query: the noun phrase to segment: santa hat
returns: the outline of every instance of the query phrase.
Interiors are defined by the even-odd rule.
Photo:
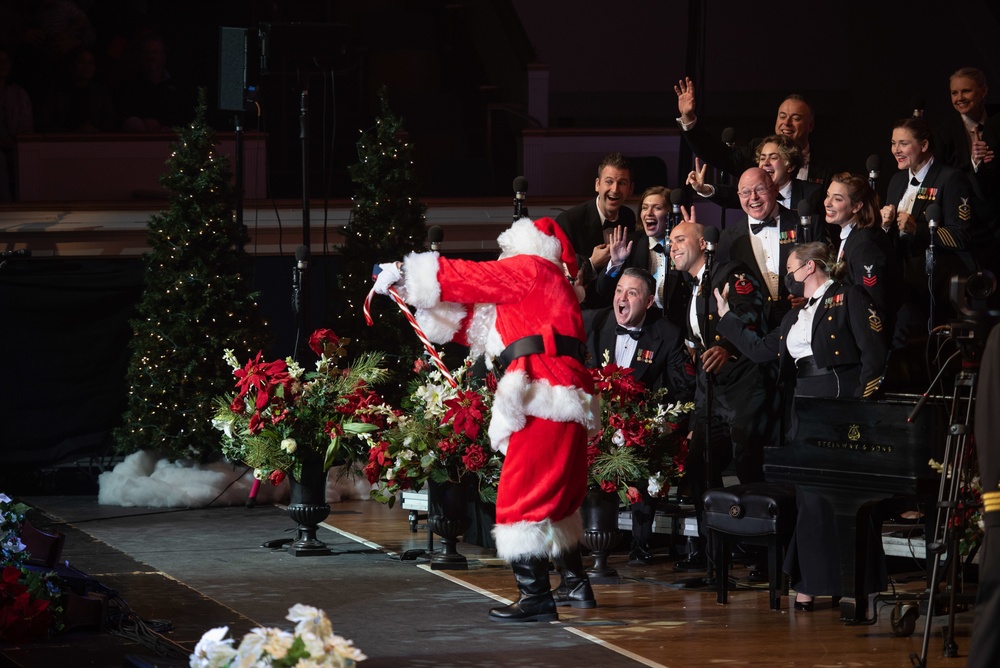
[[[523,255],[536,255],[549,260],[561,267],[565,265],[566,272],[572,278],[576,277],[578,270],[575,251],[568,237],[555,220],[548,216],[534,221],[527,218],[520,219],[498,237],[498,243],[504,256]]]

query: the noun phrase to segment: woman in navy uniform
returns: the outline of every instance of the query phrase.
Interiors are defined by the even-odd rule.
[[[884,372],[887,350],[881,317],[867,293],[860,286],[843,284],[839,279],[845,266],[834,262],[830,246],[817,242],[797,246],[787,260],[785,282],[790,294],[805,298],[804,304],[786,314],[779,329],[762,337],[729,311],[725,293],[716,292],[720,318],[717,331],[735,344],[746,357],[761,363],[779,358],[779,378],[793,381],[796,396],[869,398],[878,390]],[[812,611],[814,596],[842,596],[840,566],[836,550],[831,548],[837,541],[833,509],[823,498],[798,488],[796,493],[798,512],[796,529],[789,545],[784,567],[796,592],[795,610]],[[880,544],[871,557],[874,567],[867,570],[876,580],[869,589],[878,591],[884,588],[885,573]]]

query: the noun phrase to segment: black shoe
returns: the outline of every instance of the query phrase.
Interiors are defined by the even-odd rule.
[[[810,612],[814,611],[815,603],[814,601],[794,601],[794,609],[798,611]]]
[[[751,583],[769,583],[770,581],[768,571],[757,568],[755,568],[748,573],[747,581]]]
[[[652,564],[654,560],[654,556],[647,546],[638,543],[634,543],[630,552],[628,564],[631,565],[647,565]]]
[[[511,562],[520,595],[518,600],[510,605],[491,609],[489,615],[489,620],[497,622],[517,622],[558,621],[558,615],[549,582],[549,560],[536,558]]]
[[[578,549],[566,554],[554,558],[555,567],[560,574],[561,580],[560,584],[552,593],[556,607],[562,607],[567,606],[580,609],[592,609],[597,607],[596,600],[588,577],[583,568],[582,558]]]
[[[697,552],[688,556],[685,560],[679,561],[674,564],[674,571],[679,572],[699,572],[707,570],[707,559],[703,553]]]

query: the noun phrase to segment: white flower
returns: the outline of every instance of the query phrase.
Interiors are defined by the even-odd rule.
[[[286,438],[281,441],[280,445],[280,449],[290,454],[294,454],[297,448],[297,444],[294,438]]]
[[[623,433],[619,428],[614,434],[611,439],[613,444],[620,447],[625,445],[625,438]]]
[[[332,634],[332,626],[330,621],[323,611],[313,607],[300,604],[295,604],[288,612],[286,619],[297,623],[295,629],[296,634],[314,633],[322,638],[324,638]]]
[[[293,359],[292,357],[286,358],[287,372],[290,377],[297,380],[304,374],[304,368],[300,366],[298,362]]]
[[[276,659],[281,659],[286,656],[294,640],[294,634],[280,629],[268,628],[263,628],[259,629],[255,629],[250,633],[263,632],[265,641],[263,647],[264,651]]]
[[[189,664],[191,668],[220,668],[228,665],[238,652],[232,648],[233,638],[224,638],[228,632],[228,626],[212,629],[205,633],[196,645]]]
[[[267,474],[263,470],[259,468],[254,468],[253,475],[256,480],[260,480],[262,481],[267,479]]]
[[[13,500],[5,494],[4,493],[0,493],[0,503],[9,503]]]
[[[217,429],[224,432],[227,437],[232,438],[233,436],[233,420],[225,420],[216,418],[212,420],[212,426]]]
[[[229,366],[235,370],[242,368],[242,366],[236,358],[232,349],[224,349],[224,353],[223,356],[224,360]]]
[[[659,472],[649,478],[647,490],[650,496],[654,498],[658,497],[662,492],[666,481],[664,476]]]

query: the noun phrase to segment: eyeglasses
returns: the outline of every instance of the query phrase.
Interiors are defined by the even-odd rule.
[[[742,199],[749,199],[753,193],[759,197],[762,196],[770,190],[770,188],[764,185],[760,185],[752,189],[744,188],[737,191],[738,196]]]
[[[808,264],[808,261],[805,262],[801,264],[796,268],[788,272],[789,274],[793,275],[799,270],[804,267]]]

